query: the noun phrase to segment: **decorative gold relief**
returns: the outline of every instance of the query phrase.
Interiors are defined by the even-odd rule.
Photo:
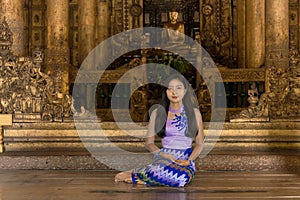
[[[43,18],[42,11],[40,10],[34,10],[32,13],[32,14],[31,18],[32,16],[31,22],[32,20],[32,26],[42,26],[43,24],[44,19]]]
[[[43,42],[42,37],[42,31],[40,30],[32,30],[32,36],[31,34],[32,39],[31,37],[32,44],[33,46],[37,46],[41,47],[42,45],[42,40]]]
[[[11,54],[11,49],[13,42],[13,34],[11,30],[10,31],[9,26],[7,22],[5,16],[0,26],[0,47],[1,57],[4,57],[10,54]],[[3,59],[0,60],[2,61],[1,64],[3,61]]]
[[[10,51],[12,43],[12,35],[7,23],[3,21],[0,27],[0,86],[0,112],[13,114],[14,121],[50,120],[51,121],[61,121],[72,116],[71,107],[72,101],[71,96],[63,94],[60,87],[61,81],[61,77],[58,70],[55,77],[51,77],[41,71],[41,64],[43,61],[43,52],[39,49],[33,50],[33,57],[17,57]]]
[[[32,0],[32,4],[35,5],[41,5],[42,4],[42,0]]]
[[[243,111],[238,115],[233,117],[230,122],[251,121],[262,121],[275,120],[296,121],[300,121],[300,114],[299,110],[300,104],[300,72],[298,64],[299,62],[299,57],[297,49],[290,49],[290,67],[280,67],[280,68],[271,66],[267,70],[267,79],[270,91],[267,92],[261,95],[260,99],[256,105],[251,105],[247,110]]]
[[[182,11],[184,23],[197,22],[197,28],[187,31],[198,37],[217,63],[222,77],[225,82],[244,81],[253,81],[266,82],[266,95],[262,96],[265,100],[257,101],[255,110],[261,110],[266,101],[268,109],[265,113],[270,113],[271,120],[285,120],[298,118],[299,74],[299,66],[295,58],[299,52],[299,41],[300,35],[299,22],[300,4],[299,0],[292,0],[284,1],[285,5],[289,4],[289,10],[282,11],[283,6],[278,6],[276,2],[273,7],[268,7],[262,15],[274,20],[274,23],[266,22],[270,28],[267,29],[268,34],[275,32],[280,36],[285,36],[279,38],[266,35],[267,42],[260,42],[266,44],[267,50],[262,68],[239,70],[230,68],[235,67],[246,68],[249,61],[245,48],[248,48],[247,53],[252,52],[245,40],[246,35],[249,24],[244,18],[247,14],[257,16],[261,13],[249,12],[255,8],[249,9],[249,4],[255,5],[252,0],[203,0],[195,1],[198,5],[188,14],[193,19],[186,20],[186,12]],[[22,36],[17,29],[13,30],[14,36],[23,37],[29,51],[29,56],[37,45],[50,57],[43,60],[54,68],[59,65],[64,73],[70,74],[70,80],[75,80],[76,72],[80,65],[79,52],[83,50],[78,47],[80,43],[84,45],[85,41],[78,41],[78,0],[72,0],[68,1],[70,12],[64,20],[60,20],[57,24],[70,20],[69,35],[63,38],[58,34],[47,34],[46,23],[53,16],[46,16],[47,8],[44,0],[28,0],[26,5],[25,28],[25,32]],[[96,38],[91,43],[96,44],[115,34],[132,28],[143,26],[143,15],[145,26],[153,26],[153,19],[159,26],[168,21],[167,11],[170,7],[162,7],[161,4],[170,5],[175,2],[186,6],[184,1],[178,0],[174,1],[132,0],[113,0],[108,2],[106,9],[107,15],[100,17],[101,11],[105,8],[97,2],[95,6],[97,12],[95,17],[98,24],[94,26],[96,30]],[[207,91],[202,83],[197,82],[199,95],[203,107],[209,106],[210,100]],[[50,47],[47,51],[47,35],[58,35],[55,39],[55,44],[65,44],[64,48],[60,49]],[[114,41],[113,45],[121,48],[112,48],[118,50],[130,43],[130,39],[121,41]],[[108,83],[111,77],[115,79],[120,77],[114,71],[103,78]],[[145,2],[156,4],[151,9],[142,7]],[[155,17],[151,16],[157,6],[161,12]],[[18,16],[9,11],[7,19],[11,19]],[[15,8],[19,7],[17,1],[5,0],[10,3],[15,2]],[[240,62],[238,56],[242,56],[245,62]],[[279,28],[280,24],[289,24],[283,28]],[[253,17],[252,25],[257,25]],[[105,34],[98,30],[108,30]],[[140,7],[145,13],[140,14]],[[269,0],[269,5],[275,0]],[[22,42],[18,39],[12,42],[18,42]],[[261,116],[259,113],[251,116]],[[70,68],[69,73],[64,69]],[[3,55],[9,51],[2,51]],[[267,77],[264,75],[267,68]],[[290,55],[287,53],[290,47]],[[290,66],[286,63],[290,60]],[[289,40],[289,47],[286,45]],[[284,44],[279,44],[282,40]],[[40,63],[44,67],[45,63]],[[67,81],[67,76],[63,75]],[[199,31],[199,23],[201,26]]]
[[[233,56],[232,51],[233,46],[232,45],[232,22],[233,24],[232,15],[232,1],[230,0],[223,1],[215,0],[210,1],[206,0],[204,1],[200,1],[200,25],[201,45],[208,51],[215,61],[220,63],[228,67],[232,67]]]
[[[130,10],[130,14],[134,17],[139,17],[142,13],[142,7],[138,4],[135,3],[131,5]]]

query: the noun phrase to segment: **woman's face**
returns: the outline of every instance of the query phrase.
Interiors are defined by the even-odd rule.
[[[186,92],[186,90],[183,83],[177,79],[174,79],[169,82],[168,89],[166,90],[167,96],[171,103],[182,103],[182,100]]]

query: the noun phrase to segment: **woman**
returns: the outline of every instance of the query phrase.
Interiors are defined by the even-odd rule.
[[[115,178],[115,181],[123,181],[129,183],[140,184],[144,184],[156,186],[163,186],[182,187],[191,182],[195,174],[195,167],[194,160],[199,156],[202,146],[204,138],[203,130],[202,119],[199,109],[197,107],[197,99],[193,94],[191,88],[185,78],[179,74],[173,74],[166,81],[167,88],[164,89],[160,106],[151,113],[146,142],[146,148],[155,155],[154,158],[154,163],[142,168],[133,169],[132,171],[118,173]],[[155,136],[157,135],[162,138],[162,149],[159,149],[155,144]],[[192,151],[192,142],[195,137],[195,145]]]

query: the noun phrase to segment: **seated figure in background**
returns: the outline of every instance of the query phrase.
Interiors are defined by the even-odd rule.
[[[168,47],[180,47],[184,48],[188,47],[185,43],[184,45],[185,39],[185,32],[184,25],[182,22],[178,22],[178,17],[179,13],[175,10],[171,10],[169,13],[169,21],[166,23],[165,23],[163,27],[164,29],[162,33],[162,43]]]

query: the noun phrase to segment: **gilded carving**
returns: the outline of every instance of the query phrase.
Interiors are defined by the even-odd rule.
[[[42,0],[32,0],[32,4],[35,5],[41,5],[42,4]]]
[[[237,115],[231,116],[230,122],[235,122],[254,121],[269,121],[269,109],[270,98],[268,93],[265,93],[260,96],[260,98],[258,98],[258,92],[256,87],[254,84],[250,87],[252,88],[248,90],[248,100],[250,104],[248,108]]]
[[[25,13],[29,12],[27,18],[29,18],[32,20],[28,20],[26,29],[28,29],[28,41],[29,41],[26,48],[28,49],[29,54],[31,54],[33,50],[37,47],[43,48],[47,45],[45,43],[46,27],[45,29],[46,12],[45,1],[40,0],[34,1],[36,0],[32,0],[27,4],[28,9]]]
[[[145,113],[147,110],[147,93],[145,89],[143,88],[138,90],[137,90],[132,94],[131,99],[131,103],[132,109],[130,110],[131,116],[134,121],[140,121],[144,120],[143,117],[144,115],[145,117]]]
[[[1,32],[0,39],[0,88],[0,113],[9,113],[13,114],[15,120],[40,120],[61,121],[72,116],[71,107],[72,101],[70,96],[61,93],[61,77],[58,70],[55,77],[51,77],[41,71],[41,64],[43,61],[43,53],[38,48],[34,51],[33,57],[20,57],[14,56],[10,50],[12,43],[12,35],[6,22],[5,21],[1,24],[0,31]]]
[[[275,120],[279,120],[300,121],[300,114],[299,110],[300,104],[300,72],[298,62],[299,64],[299,57],[297,49],[290,49],[290,67],[278,67],[270,66],[267,70],[267,75],[266,79],[268,82],[269,91],[261,95],[257,104],[255,105],[251,104],[249,108],[243,111],[238,115],[232,117],[231,122],[250,121],[260,121]]]
[[[262,69],[253,70],[249,70],[245,69],[241,70],[234,69],[220,70],[221,75],[223,80],[226,81],[234,82],[234,81],[238,82],[249,81],[264,81],[265,79],[265,69],[261,68]]]
[[[272,97],[273,97],[271,107],[271,117],[274,119],[282,119],[299,120],[300,116],[299,108],[300,104],[300,72],[298,62],[299,64],[299,55],[297,49],[290,49],[290,66],[288,69],[284,68],[278,69],[276,74],[275,70],[275,79],[277,74],[278,79],[273,80],[271,76],[270,87],[275,91]],[[274,73],[271,74],[274,76]]]
[[[0,29],[0,40],[1,56],[5,56],[12,53],[11,51],[11,47],[13,43],[13,34],[11,30],[10,31],[9,26],[7,22],[5,16],[1,24]]]
[[[25,1],[15,0],[1,0],[0,13],[0,20],[2,21],[5,16],[6,20],[10,27],[13,33],[13,42],[12,47],[11,47],[14,54],[18,56],[23,56],[25,52],[24,49],[25,43],[26,43],[24,35],[25,33],[24,27],[25,27],[24,19],[25,13],[24,11]]]
[[[112,2],[112,35],[114,35],[123,32],[123,0],[116,0]]]
[[[135,3],[131,5],[130,10],[130,14],[135,17],[139,17],[142,13],[142,7],[138,4]]]
[[[200,25],[201,45],[208,51],[215,61],[220,63],[228,67],[230,63],[232,63],[233,58],[232,51],[232,25],[232,4],[231,0],[221,0],[223,1],[216,0],[210,1],[206,0],[200,2],[201,10],[201,17],[200,15],[201,20]]]
[[[130,8],[129,9],[130,16],[129,17],[130,28],[138,28],[143,27],[143,9],[142,4],[143,6],[143,1],[139,0],[131,0],[131,3],[129,5]]]
[[[50,48],[52,49],[47,49],[46,53],[47,55],[46,54],[47,61],[46,59],[46,64],[50,66],[67,65],[69,64],[69,49],[63,48]]]
[[[246,82],[257,81],[257,82],[261,81],[261,82],[265,81],[265,75],[266,71],[264,68],[250,69],[229,69],[217,63],[218,70],[221,75],[222,79],[223,80],[221,80],[216,77],[211,78],[215,80],[213,81],[236,82]],[[214,71],[215,69],[208,67],[214,65],[209,58],[205,58],[203,59],[204,73],[208,74],[208,77],[211,73],[213,77]]]
[[[300,103],[300,86],[299,71],[298,32],[299,20],[298,22],[299,3],[285,1],[275,2],[270,0],[266,2],[266,21],[267,19],[266,28],[266,64],[267,68],[266,73],[266,92],[260,96],[258,104],[254,106],[255,112],[250,114],[251,107],[241,113],[236,118],[230,121],[252,121],[254,118],[267,119],[267,115],[270,120],[277,120],[300,121],[300,115],[299,109]],[[273,10],[279,6],[279,2],[281,6],[280,12],[273,12]],[[265,111],[265,118],[261,113],[256,111],[262,110],[263,107]],[[287,8],[289,2],[290,4],[289,11],[289,21],[287,18],[288,8]],[[287,28],[287,24],[289,24],[289,29]]]

